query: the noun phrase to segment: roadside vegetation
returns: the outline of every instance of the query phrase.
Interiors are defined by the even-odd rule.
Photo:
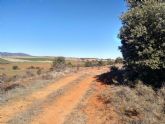
[[[119,124],[165,124],[165,36],[165,4],[164,0],[126,0],[128,7],[128,11],[121,16],[122,23],[123,25],[120,31],[119,37],[121,40],[121,45],[120,49],[124,58],[119,57],[114,60],[112,59],[87,59],[67,60],[63,57],[49,58],[18,58],[23,60],[36,61],[27,63],[23,62],[19,63],[11,63],[1,58],[0,59],[0,94],[2,97],[0,103],[7,102],[10,98],[21,95],[21,93],[25,94],[30,92],[25,90],[25,86],[33,91],[38,88],[46,86],[47,83],[52,81],[63,74],[72,72],[76,73],[80,69],[97,67],[98,71],[102,66],[110,67],[110,72],[97,76],[97,80],[107,86],[105,90],[97,96],[101,100],[104,106],[99,113],[103,113],[105,120],[105,124],[110,122],[112,118],[112,107],[119,117],[116,119]],[[47,63],[44,61],[50,61],[53,63]],[[37,82],[35,85],[33,81]],[[43,61],[45,62],[37,62],[39,61]]]
[[[111,119],[111,115],[112,107],[114,107],[114,111],[119,115],[118,123],[125,124],[164,124],[165,122],[165,73],[165,36],[164,38],[165,32],[164,28],[165,26],[165,4],[164,0],[144,0],[146,1],[138,0],[127,0],[128,11],[121,16],[122,23],[123,25],[120,32],[119,36],[123,45],[120,48],[123,55],[123,60],[119,58],[114,61],[117,63],[123,63],[124,67],[120,68],[117,66],[113,66],[110,68],[110,72],[98,76],[98,80],[103,83],[108,85],[105,91],[100,94],[99,97],[105,105],[104,109],[105,113],[105,117],[110,121]]]
[[[106,60],[102,60],[90,61],[86,61],[84,64],[85,67],[96,67],[107,66],[115,64],[118,64],[114,62],[116,61],[115,60],[111,60],[110,59]]]
[[[30,91],[36,90],[45,86],[62,76],[63,76],[68,73],[74,71],[74,68],[69,67],[72,65],[67,65],[64,58],[60,57],[60,58],[54,60],[56,61],[51,64],[52,63],[21,63],[12,63],[4,65],[1,64],[0,66],[1,68],[0,73],[1,71],[0,78],[0,98],[1,96],[0,102],[3,103],[4,103],[13,98],[17,97],[22,94],[26,95]],[[53,65],[54,69],[50,71],[50,67],[51,69]],[[32,89],[30,90],[25,90],[27,89]]]
[[[99,95],[99,99],[101,99],[105,106],[103,110],[101,110],[106,112],[104,114],[107,119],[106,121],[110,121],[112,114],[111,116],[112,106],[119,117],[115,119],[120,123],[118,124],[163,124],[165,121],[165,112],[164,114],[165,108],[164,103],[165,103],[164,99],[165,95],[165,87],[163,87],[157,91],[153,90],[153,88],[149,86],[144,85],[144,84],[140,82],[136,84],[134,88],[132,88],[126,85],[120,85],[112,84],[107,87],[106,90]]]

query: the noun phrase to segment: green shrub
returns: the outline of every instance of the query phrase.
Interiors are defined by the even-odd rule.
[[[101,60],[98,60],[100,61],[97,61],[97,66],[100,66],[98,67],[103,66],[106,64]]]
[[[64,57],[59,57],[55,58],[55,60],[53,62],[52,68],[58,72],[64,70],[66,67],[66,62]]]
[[[123,63],[123,58],[119,57],[118,56],[115,60],[116,65],[118,63]]]
[[[93,67],[93,66],[92,62],[88,61],[86,62],[85,63],[85,67]]]
[[[116,62],[114,60],[110,59],[107,60],[107,65],[112,65]]]
[[[165,29],[164,31],[165,23],[165,1],[163,0],[127,0],[127,1],[129,8],[127,12],[123,14],[121,18],[123,26],[122,26],[119,37],[120,37],[122,45],[120,48],[124,58],[126,70],[127,70],[127,77],[129,77],[129,80],[134,80],[139,79],[145,81],[143,82],[148,82],[148,81],[155,86],[157,86],[161,85],[161,83],[165,81]]]
[[[73,67],[73,64],[70,62],[68,62],[67,65],[67,67]]]
[[[20,68],[17,66],[13,66],[12,69],[14,70],[18,70]]]
[[[86,61],[85,63],[85,67],[93,67],[96,66],[94,67],[98,66],[96,67],[104,66],[106,64],[101,60],[97,61]]]

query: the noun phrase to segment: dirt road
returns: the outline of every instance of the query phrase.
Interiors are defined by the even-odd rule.
[[[7,124],[5,123],[14,124],[61,124],[65,123],[70,124],[76,123],[74,124],[80,124],[81,120],[83,123],[89,123],[93,122],[90,117],[89,114],[89,108],[91,107],[87,107],[88,109],[84,111],[83,115],[87,116],[87,118],[83,117],[79,117],[80,120],[76,121],[77,117],[73,116],[72,115],[77,107],[85,101],[87,103],[89,99],[90,94],[87,93],[92,89],[92,86],[96,84],[96,81],[95,76],[106,71],[106,68],[102,69],[92,68],[94,69],[88,69],[80,71],[76,73],[69,74],[58,80],[52,83],[41,89],[37,90],[26,96],[24,96],[20,98],[14,99],[4,105],[0,106],[0,124]],[[95,94],[94,90],[91,94]],[[80,111],[79,112],[84,110],[82,108]]]

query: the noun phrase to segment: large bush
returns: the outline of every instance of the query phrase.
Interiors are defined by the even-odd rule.
[[[146,82],[150,82],[155,85],[160,85],[162,81],[163,83],[165,80],[165,1],[163,0],[126,0],[128,4],[128,11],[122,15],[121,19],[123,25],[119,36],[121,40],[122,45],[120,48],[123,55],[123,57],[125,61],[125,65],[127,72],[128,76],[131,80],[140,79]]]
[[[115,63],[123,63],[123,58],[119,57],[118,56],[115,60]]]

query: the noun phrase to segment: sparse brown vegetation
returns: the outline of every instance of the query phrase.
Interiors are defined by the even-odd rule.
[[[37,71],[37,74],[40,75],[41,75],[42,71],[42,69],[40,67]]]
[[[67,65],[67,67],[73,67],[74,65],[70,62],[68,62]]]
[[[115,110],[119,116],[119,120],[118,121],[122,124],[163,124],[165,121],[165,89],[164,85],[161,89],[153,87],[153,85],[146,85],[149,83],[144,83],[138,80],[134,82],[129,82],[124,81],[125,75],[124,77],[125,71],[124,69],[120,69],[115,66],[112,66],[110,70],[112,70],[110,72],[102,74],[103,75],[98,76],[98,81],[103,82],[101,83],[106,84],[107,88],[99,96],[104,103],[105,104],[105,108],[107,114],[105,114],[106,118],[110,118],[111,116],[112,115],[108,114],[108,110],[110,114],[111,110],[112,111],[110,107],[115,107]]]
[[[86,61],[84,65],[86,67],[99,67],[104,66],[110,63],[107,62],[109,61],[96,60],[97,61],[92,60],[94,61]]]
[[[115,64],[115,60],[111,59],[107,59],[106,65],[114,65]]]
[[[143,83],[139,83],[133,88],[131,88],[127,86],[121,86],[123,85],[117,86],[118,85],[109,86],[100,96],[100,97],[104,102],[107,107],[105,108],[108,110],[110,106],[114,106],[116,111],[120,118],[119,117],[119,122],[122,124],[163,124],[165,121],[165,112],[164,114],[165,108],[164,109],[165,101],[165,90],[164,86],[161,90],[155,91],[150,87],[142,84]],[[110,116],[108,114],[104,116]]]
[[[35,69],[35,67],[33,66],[31,66],[26,69]]]
[[[85,67],[90,67],[95,66],[91,63],[93,62],[88,61],[86,62],[85,63]]]
[[[53,75],[49,74],[43,74],[42,77],[43,80],[52,80],[53,79]]]
[[[33,71],[28,70],[27,69],[26,74],[28,77],[33,77],[35,75]]]
[[[7,79],[7,75],[3,73],[4,74],[0,75],[0,82],[2,83],[6,82],[8,78]]]

